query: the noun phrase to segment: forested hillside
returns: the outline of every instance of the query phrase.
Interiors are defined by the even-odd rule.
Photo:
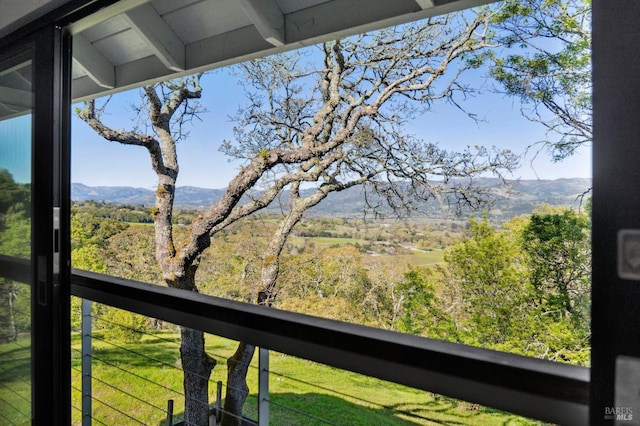
[[[549,180],[520,180],[511,182],[510,192],[499,184],[498,180],[486,178],[479,181],[486,187],[495,188],[492,193],[494,201],[489,215],[496,220],[507,220],[517,215],[531,213],[540,203],[555,206],[577,207],[581,201],[581,197],[587,193],[591,187],[591,179],[580,178]],[[119,204],[138,204],[150,207],[155,201],[155,192],[149,189],[128,187],[91,187],[75,182],[72,186],[72,200],[77,201],[91,200]],[[358,186],[343,191],[330,193],[322,203],[310,209],[309,214],[316,216],[332,216],[358,218],[366,212],[367,206],[363,190]],[[221,189],[210,189],[184,186],[176,188],[176,205],[185,208],[197,209],[210,205],[218,200],[225,191]],[[415,217],[441,218],[451,216],[440,202],[432,201],[416,203],[415,210]],[[275,202],[267,211],[271,213],[280,211],[279,207]],[[288,203],[288,193],[285,192],[277,202]],[[380,201],[370,197],[370,203]],[[301,191],[303,196],[312,190]],[[465,217],[469,215],[470,211],[463,211]]]
[[[486,217],[454,221],[446,220],[372,221],[314,216],[301,222],[285,247],[273,303],[274,307],[408,333],[588,366],[589,342],[590,222],[587,204],[582,211],[540,205],[532,214],[517,217],[502,225],[492,225]],[[76,267],[132,279],[164,285],[160,271],[154,259],[154,245],[150,214],[142,207],[85,202],[74,204],[72,221],[73,263]],[[198,275],[201,293],[253,303],[261,288],[261,273],[265,248],[278,223],[277,216],[263,215],[248,218],[220,233],[202,257]],[[177,239],[186,233],[196,210],[177,210],[175,219]],[[144,319],[120,312],[117,320],[135,328],[148,326]],[[102,315],[116,315],[105,308]]]

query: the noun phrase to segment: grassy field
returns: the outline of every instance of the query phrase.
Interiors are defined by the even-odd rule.
[[[424,251],[416,250],[411,250],[409,254],[386,255],[382,255],[376,256],[384,261],[397,264],[403,264],[415,266],[422,266],[431,265],[443,262],[443,256],[444,252],[441,250]]]
[[[403,254],[395,254],[391,255],[383,254],[369,254],[369,256],[376,257],[382,260],[397,263],[409,264],[415,266],[421,266],[439,263],[443,261],[443,251],[436,249],[428,251],[424,250],[419,250],[405,249]],[[290,237],[291,243],[301,247],[310,242],[314,243],[317,247],[330,247],[348,245],[356,245],[365,246],[372,243],[371,241],[349,238],[315,237]]]
[[[321,425],[328,424],[364,426],[377,425],[535,425],[540,423],[508,414],[413,389],[281,354],[272,353],[270,357],[270,425]],[[165,425],[167,399],[174,399],[176,414],[184,410],[181,401],[182,374],[178,367],[178,335],[174,332],[155,332],[145,336],[140,344],[114,344],[102,340],[98,332],[94,340],[93,383],[93,408],[94,424],[130,424]],[[218,337],[207,336],[207,350],[218,362],[213,374],[210,389],[210,402],[215,400],[215,381],[225,381],[226,360],[235,350],[234,342]],[[79,425],[81,421],[80,366],[80,341],[78,336],[73,337],[73,425]],[[245,406],[245,417],[257,418],[257,355],[247,377],[251,394]]]
[[[369,244],[371,242],[363,239],[350,238],[334,237],[304,237],[290,236],[289,241],[293,244],[297,246],[304,246],[308,242],[312,242],[316,245],[320,247],[326,247],[346,245],[350,244],[353,245],[358,244],[362,245]]]
[[[538,425],[538,422],[410,388],[273,352],[270,357],[270,425],[277,425],[439,425]],[[126,344],[104,341],[100,332],[95,333],[93,344],[92,401],[93,424],[101,425],[122,424],[165,425],[167,400],[174,399],[177,420],[183,408],[181,399],[182,377],[179,362],[177,332],[163,331],[145,335],[139,344]],[[30,347],[28,339],[20,342],[0,345],[0,418],[4,424],[29,424],[30,401]],[[219,362],[213,373],[210,389],[210,402],[215,401],[216,381],[225,381],[226,359],[235,351],[235,343],[223,338],[207,336],[207,350]],[[72,342],[72,416],[74,425],[81,425],[81,370],[80,337],[74,334]],[[257,419],[257,362],[254,358],[253,367],[249,370],[248,383],[251,395],[247,401],[244,416]]]
[[[31,343],[29,338],[23,339],[19,339],[15,342],[0,344],[0,424],[15,425],[31,425]]]

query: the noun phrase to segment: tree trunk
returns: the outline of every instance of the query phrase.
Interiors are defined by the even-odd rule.
[[[299,193],[299,183],[294,183],[291,191],[292,209],[274,234],[263,255],[262,276],[262,287],[258,294],[257,304],[271,308],[276,296],[276,286],[280,268],[280,256],[289,235],[294,227],[299,221],[307,209],[326,197],[327,193],[318,192],[307,199],[301,199]],[[222,422],[222,426],[240,426],[242,422],[242,409],[248,395],[249,390],[246,381],[247,371],[255,350],[255,346],[240,341],[237,350],[228,361],[228,369],[227,388]]]
[[[242,425],[242,409],[248,395],[249,391],[246,381],[247,372],[255,350],[255,346],[242,342],[240,342],[236,351],[232,357],[228,359],[227,372],[227,383],[224,407],[221,423],[222,426],[238,426]]]
[[[197,426],[209,426],[209,403],[208,386],[210,374],[216,363],[215,360],[207,355],[204,348],[204,332],[187,328],[181,327],[181,342],[180,351],[184,377],[185,407],[184,416],[185,424]]]

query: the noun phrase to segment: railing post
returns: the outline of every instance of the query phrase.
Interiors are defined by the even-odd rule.
[[[82,426],[91,426],[92,422],[92,303],[90,300],[82,299],[81,312],[81,323],[82,345],[81,349],[82,357],[82,363],[81,367],[82,373]]]
[[[222,381],[218,381],[217,383],[216,392],[215,413],[215,419],[217,425],[221,420],[222,414]]]
[[[269,350],[261,347],[259,349],[259,375],[258,380],[259,384],[258,397],[258,426],[269,426]]]
[[[173,426],[173,417],[174,403],[173,399],[168,399],[167,404],[167,421],[166,426]]]

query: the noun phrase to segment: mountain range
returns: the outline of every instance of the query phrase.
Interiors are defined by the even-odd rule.
[[[519,180],[511,182],[511,192],[505,191],[497,186],[498,180],[488,178],[480,181],[481,185],[491,188],[496,200],[492,206],[490,214],[495,218],[508,219],[517,215],[529,213],[539,205],[544,204],[555,206],[578,206],[583,199],[583,195],[589,198],[592,179],[577,178],[550,180]],[[151,189],[117,186],[89,186],[79,183],[73,183],[71,190],[72,201],[94,200],[117,204],[127,204],[153,206],[156,193]],[[320,216],[343,216],[362,215],[366,204],[363,188],[356,187],[337,193],[332,193],[309,213]],[[175,203],[177,207],[198,209],[204,208],[221,198],[225,189],[209,189],[190,186],[176,187],[176,196]],[[442,206],[433,200],[420,206],[420,210],[425,211],[428,217],[443,217]],[[277,209],[278,205],[270,208]]]

